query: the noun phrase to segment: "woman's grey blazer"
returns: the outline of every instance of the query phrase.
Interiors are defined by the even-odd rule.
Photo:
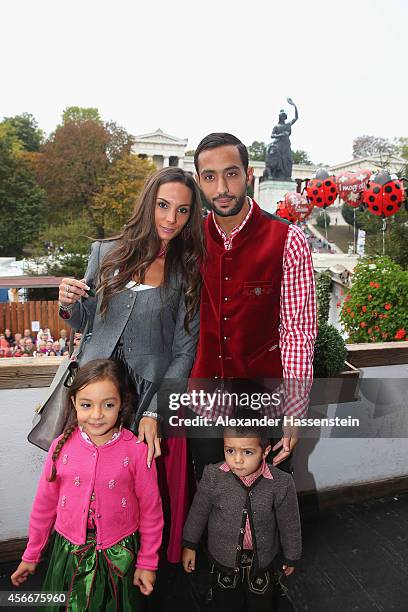
[[[135,373],[154,383],[164,383],[187,377],[194,361],[199,331],[199,312],[190,323],[190,334],[184,330],[184,320],[186,312],[183,286],[181,275],[170,279],[169,288],[159,290],[155,289],[136,292],[126,288],[114,295],[110,300],[104,318],[100,312],[101,294],[93,298],[82,299],[74,305],[71,316],[67,321],[72,328],[85,334],[77,357],[80,365],[99,358],[110,358],[128,322],[133,309],[137,308],[137,316],[130,317],[132,322],[130,344],[125,347],[127,363]],[[85,278],[88,285],[93,286],[101,263],[104,257],[114,245],[114,241],[93,243]]]

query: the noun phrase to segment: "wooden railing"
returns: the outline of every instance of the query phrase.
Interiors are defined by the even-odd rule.
[[[70,328],[58,315],[58,301],[29,301],[25,303],[0,303],[0,333],[3,333],[4,329],[9,328],[13,334],[17,332],[23,333],[24,329],[31,329],[31,321],[39,321],[42,329],[49,327],[53,338],[59,339],[59,330],[65,329],[69,332]]]

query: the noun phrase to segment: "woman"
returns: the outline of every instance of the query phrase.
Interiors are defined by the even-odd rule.
[[[162,391],[168,387],[167,382],[187,378],[195,356],[199,322],[198,312],[200,285],[199,265],[204,255],[201,208],[199,191],[192,176],[177,167],[170,167],[159,171],[148,179],[137,203],[132,216],[120,235],[111,240],[94,243],[84,281],[64,277],[59,288],[60,313],[73,329],[82,332],[84,338],[77,357],[81,365],[93,359],[115,357],[123,362],[139,396],[132,427],[141,441],[145,439],[148,445],[148,464],[161,453],[158,429],[158,418],[165,407],[159,405]],[[182,528],[187,505],[186,444],[184,439],[168,439],[165,457],[158,463],[159,477],[161,471],[164,499],[168,494],[172,525],[168,550],[168,561],[175,562],[180,561]]]

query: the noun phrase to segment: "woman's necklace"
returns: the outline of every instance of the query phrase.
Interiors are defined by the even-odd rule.
[[[159,251],[156,256],[156,258],[164,257],[166,253],[166,247],[162,247]]]

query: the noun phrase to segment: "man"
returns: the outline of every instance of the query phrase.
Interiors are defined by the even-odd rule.
[[[238,379],[283,379],[285,390],[284,404],[280,414],[303,416],[307,408],[307,395],[311,385],[314,343],[316,335],[316,303],[312,260],[305,235],[298,227],[264,211],[247,195],[247,187],[252,183],[253,169],[248,167],[248,153],[246,147],[234,135],[216,132],[205,137],[195,151],[196,178],[211,212],[204,221],[206,241],[207,257],[203,267],[203,285],[201,303],[201,327],[196,359],[191,375],[193,379],[213,379],[222,381]],[[204,465],[222,460],[222,441],[193,439],[191,445],[197,476],[201,476]],[[272,450],[279,451],[272,461],[277,465],[288,459],[297,441],[296,430],[284,429],[282,438]]]

